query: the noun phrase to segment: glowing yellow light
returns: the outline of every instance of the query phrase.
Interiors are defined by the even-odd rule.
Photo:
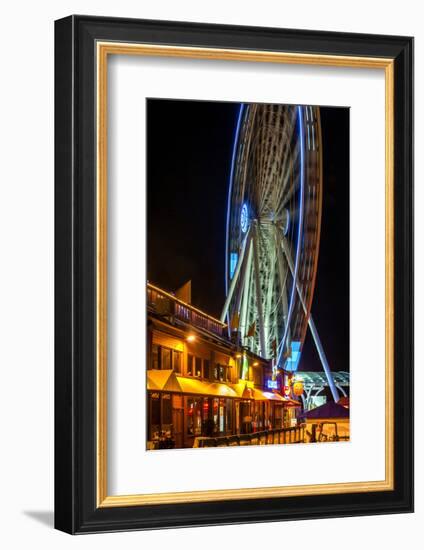
[[[259,362],[255,361],[253,364],[254,368],[255,367],[259,365]]]
[[[237,355],[236,353],[236,358],[239,359],[243,356],[239,353]]]
[[[186,339],[189,342],[194,342],[196,340],[196,336],[193,334],[189,334]]]

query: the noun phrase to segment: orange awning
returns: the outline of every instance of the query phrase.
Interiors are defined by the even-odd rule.
[[[300,407],[301,405],[301,403],[299,401],[288,398],[285,398],[286,406],[291,407]]]
[[[284,402],[285,400],[282,396],[276,393],[267,391],[263,391],[258,389],[254,389],[254,394],[253,396],[255,400],[260,401],[269,401],[269,400],[273,401]]]

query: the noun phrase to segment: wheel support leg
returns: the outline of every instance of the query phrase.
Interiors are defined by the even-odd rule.
[[[312,335],[329,385],[334,401],[338,402],[340,398],[332,375],[331,370],[315,325],[311,314],[310,316],[309,314],[308,323]],[[293,275],[293,264],[290,252],[284,238],[281,241],[282,247],[286,257],[290,269]],[[297,281],[296,282],[296,288],[305,314],[307,314],[306,306]]]

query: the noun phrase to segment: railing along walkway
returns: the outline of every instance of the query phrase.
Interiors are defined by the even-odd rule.
[[[260,431],[248,434],[214,437],[198,437],[195,442],[195,446],[200,447],[239,446],[246,445],[288,444],[293,443],[303,443],[305,436],[305,427],[302,425],[294,427]]]

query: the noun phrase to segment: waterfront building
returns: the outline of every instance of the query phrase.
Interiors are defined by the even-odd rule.
[[[147,445],[149,449],[203,446],[212,442],[219,444],[240,444],[240,440],[252,442],[254,434],[258,434],[258,442],[298,442],[302,436],[301,430],[296,426],[301,403],[283,394],[290,374],[273,370],[271,360],[267,360],[238,345],[229,335],[227,325],[190,304],[190,289],[187,285],[175,293],[168,292],[148,282],[147,287],[147,363],[146,383],[147,389]]]

